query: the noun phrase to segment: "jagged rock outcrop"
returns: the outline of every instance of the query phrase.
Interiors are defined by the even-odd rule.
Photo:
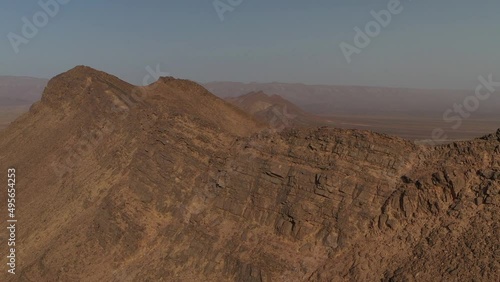
[[[135,87],[107,74],[84,67],[78,67],[51,80],[41,101],[0,135],[0,156],[3,172],[8,165],[18,168],[19,232],[19,267],[17,276],[1,276],[8,281],[370,281],[497,280],[499,272],[500,132],[477,140],[434,147],[419,146],[399,138],[362,131],[330,129],[289,129],[274,133],[242,111],[215,97],[198,84],[166,77],[147,87]]]

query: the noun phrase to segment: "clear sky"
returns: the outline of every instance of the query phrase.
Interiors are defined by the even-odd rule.
[[[369,12],[386,9],[390,0],[318,0],[314,1],[296,0],[244,0],[230,12],[224,13],[224,21],[220,20],[212,0],[73,0],[59,7],[59,12],[26,43],[19,46],[19,53],[15,53],[8,36],[12,32],[22,37],[23,17],[31,21],[37,12],[43,11],[37,1],[3,0],[0,4],[0,75],[22,75],[48,78],[81,64],[109,72],[135,84],[140,84],[146,73],[145,67],[160,65],[161,70],[174,76],[204,82],[213,81],[270,82],[274,81],[313,84],[367,85],[430,88],[474,89],[478,76],[492,74],[500,79],[500,1],[496,0],[401,0],[402,12],[393,16],[390,24],[381,31],[361,53],[353,55],[351,63],[347,62],[339,46],[342,41],[354,45],[355,26],[363,28],[374,18]],[[231,0],[219,0],[225,4]]]

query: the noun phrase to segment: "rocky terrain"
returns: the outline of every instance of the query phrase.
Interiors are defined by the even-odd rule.
[[[18,267],[16,276],[1,272],[0,281],[467,281],[499,281],[500,269],[499,209],[500,205],[500,131],[475,140],[434,147],[416,145],[410,141],[366,131],[335,129],[288,129],[274,133],[267,126],[236,107],[216,97],[195,82],[165,77],[146,87],[136,87],[105,73],[86,67],[77,67],[50,80],[41,100],[0,134],[1,172],[14,165],[17,170],[19,232]],[[3,230],[2,243],[8,237]]]

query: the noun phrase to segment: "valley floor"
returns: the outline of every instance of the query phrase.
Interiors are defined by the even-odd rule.
[[[332,120],[333,127],[348,129],[357,129],[366,130],[398,136],[409,140],[418,141],[424,143],[424,141],[432,139],[432,132],[439,128],[443,130],[447,138],[442,138],[434,141],[437,143],[444,143],[474,139],[494,131],[500,127],[500,120],[492,118],[487,118],[483,117],[464,120],[462,126],[456,129],[451,128],[454,124],[428,117],[419,117],[398,115],[374,116],[344,115],[336,115],[328,117]]]

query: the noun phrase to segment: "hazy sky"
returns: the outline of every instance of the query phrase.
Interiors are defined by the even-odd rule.
[[[244,0],[230,12],[224,13],[224,21],[221,21],[211,0],[135,0],[73,0],[59,7],[59,12],[26,43],[20,43],[18,55],[13,50],[8,35],[12,32],[22,37],[23,16],[33,23],[33,16],[43,10],[36,0],[28,1],[3,0],[0,5],[0,75],[20,75],[40,77],[51,77],[82,63],[114,74],[138,85],[147,73],[145,69],[148,65],[154,68],[159,64],[162,71],[167,72],[176,77],[186,78],[202,82],[217,81],[297,82],[311,84],[368,85],[431,88],[474,89],[478,76],[492,74],[500,79],[500,1],[496,0],[412,0],[401,0],[402,12],[392,16],[391,22],[358,54],[354,54],[349,65],[339,46],[342,41],[354,45],[355,27],[364,28],[373,18],[370,12],[385,9],[390,1],[322,0],[311,1],[299,0]],[[231,0],[219,0],[225,4]],[[43,23],[43,14],[38,21]]]

